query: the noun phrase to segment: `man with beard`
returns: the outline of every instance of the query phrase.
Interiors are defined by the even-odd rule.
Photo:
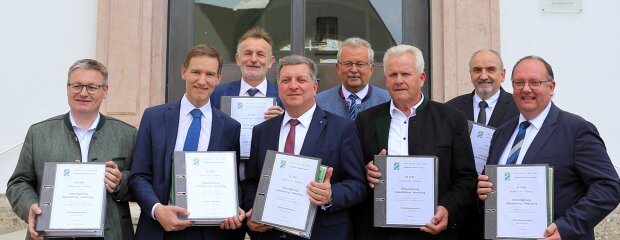
[[[344,41],[337,54],[338,63],[336,65],[336,71],[343,85],[331,88],[317,94],[316,101],[317,105],[325,110],[351,119],[355,119],[358,113],[373,106],[386,102],[390,100],[388,92],[386,90],[370,85],[369,81],[374,69],[374,52],[369,43],[365,40],[358,38],[349,38]]]
[[[445,103],[464,113],[469,120],[496,128],[505,122],[519,114],[512,95],[504,90],[501,86],[505,79],[505,70],[503,66],[503,62],[499,54],[493,50],[479,50],[474,53],[471,58],[469,64],[469,71],[472,83],[475,89],[470,93],[458,96]],[[464,218],[463,225],[459,227],[459,236],[465,239],[483,239],[484,219],[483,213],[478,201],[474,201],[473,205],[467,208]]]

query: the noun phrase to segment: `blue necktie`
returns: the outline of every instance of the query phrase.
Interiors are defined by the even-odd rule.
[[[526,129],[532,124],[528,121],[523,121],[525,122],[520,123],[519,127],[518,132],[513,143],[513,145],[510,151],[509,156],[506,162],[507,166],[509,164],[514,164],[516,163],[519,156],[520,150],[523,144],[526,131]]]
[[[350,102],[348,112],[349,110],[349,118],[354,120],[355,119],[356,119],[357,114],[356,107],[357,103],[356,100],[360,98],[355,94],[353,93],[349,95],[348,99]]]
[[[200,134],[201,126],[201,119],[202,113],[200,109],[195,109],[190,112],[193,118],[193,119],[187,133],[184,145],[183,151],[197,151]]]
[[[248,95],[254,97],[255,95],[259,90],[255,88],[252,88],[247,90]]]

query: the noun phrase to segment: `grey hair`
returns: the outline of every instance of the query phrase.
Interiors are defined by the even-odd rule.
[[[491,49],[482,49],[473,53],[470,58],[469,63],[470,68],[471,66],[471,64],[474,57],[479,53],[484,51],[488,51],[494,54],[498,59],[500,64],[500,68],[503,69],[504,69],[504,64],[500,54],[496,51]]]
[[[279,75],[281,70],[283,66],[290,65],[296,65],[303,64],[307,65],[310,71],[311,77],[314,83],[318,82],[317,81],[317,77],[318,69],[316,63],[312,60],[306,57],[298,55],[291,55],[283,58],[279,60],[279,66],[278,75]],[[278,80],[281,77],[279,76],[278,76]]]
[[[399,44],[401,45],[394,46],[390,48],[385,52],[383,60],[384,68],[384,74],[388,73],[387,72],[387,62],[390,57],[407,53],[412,53],[415,57],[416,67],[418,72],[420,73],[424,72],[424,64],[425,66],[423,55],[421,51],[417,48],[413,46],[404,44]]]
[[[103,84],[106,85],[108,84],[108,71],[106,67],[101,63],[95,60],[91,59],[80,59],[71,65],[68,71],[68,78],[67,83],[69,83],[69,78],[72,72],[73,72],[79,69],[84,69],[95,70],[101,73],[103,77]]]
[[[366,47],[368,52],[368,58],[369,64],[374,64],[374,52],[369,42],[363,39],[355,37],[353,37],[345,40],[341,45],[337,53],[337,58],[339,62],[341,59],[341,53],[343,48],[348,47],[354,48],[357,47]]]
[[[531,59],[532,60],[537,60],[543,63],[545,67],[547,74],[547,81],[549,81],[549,82],[554,80],[554,75],[553,70],[550,64],[545,60],[541,57],[534,55],[530,55],[522,58],[517,61],[514,66],[511,73],[511,80],[514,80],[513,75],[514,77],[514,71],[519,64],[525,60]]]

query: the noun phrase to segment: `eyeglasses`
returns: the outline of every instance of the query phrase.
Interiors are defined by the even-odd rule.
[[[548,80],[544,81],[538,80],[532,80],[527,82],[527,83],[528,84],[530,89],[535,90],[539,88],[543,84],[541,83],[550,82],[552,81]],[[518,90],[522,90],[524,87],[526,83],[525,81],[519,80],[515,80],[517,81],[512,81],[513,85],[513,89],[514,88]]]
[[[77,94],[81,92],[83,88],[86,88],[86,91],[90,94],[94,94],[98,93],[99,89],[106,85],[83,85],[78,83],[74,83],[72,84],[67,84],[71,93]]]
[[[346,67],[347,68],[352,68],[354,66],[359,69],[363,68],[369,65],[369,63],[365,62],[354,62],[356,63],[350,62],[338,62],[338,64],[340,64]]]

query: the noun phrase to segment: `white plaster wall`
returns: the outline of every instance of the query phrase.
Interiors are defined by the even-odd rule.
[[[5,193],[7,181],[14,169],[28,127],[32,124],[68,111],[66,93],[67,69],[77,58],[95,58],[96,48],[97,0],[72,0],[50,1],[43,0],[21,1],[0,1],[0,101],[3,107],[0,125],[0,193]]]
[[[508,73],[503,87],[511,93],[510,72],[515,62],[526,55],[538,55],[547,60],[553,68],[556,81],[555,95],[553,101],[562,109],[579,115],[596,125],[607,147],[608,153],[617,169],[620,165],[620,114],[619,105],[616,101],[620,92],[620,11],[620,0],[583,0],[583,11],[579,13],[542,13],[542,0],[500,0],[501,53]]]

